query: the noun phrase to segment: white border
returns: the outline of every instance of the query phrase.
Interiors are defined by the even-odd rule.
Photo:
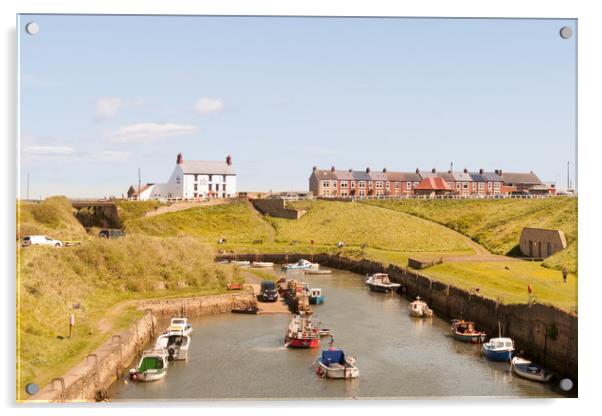
[[[253,404],[246,402],[201,403],[190,409],[178,404],[177,414],[196,414],[209,411],[213,414],[231,414],[235,412],[258,414],[282,414],[308,412],[335,412],[338,407],[346,414],[362,414],[373,408],[386,412],[434,411],[438,413],[457,414],[491,412],[566,414],[582,412],[596,400],[600,357],[596,353],[600,330],[598,298],[602,294],[601,275],[594,269],[599,240],[595,238],[600,227],[600,197],[601,171],[597,169],[602,153],[600,147],[600,92],[602,22],[593,2],[580,4],[568,1],[527,1],[507,0],[494,3],[479,1],[424,1],[407,4],[400,2],[375,0],[321,1],[246,1],[242,0],[202,1],[113,0],[81,1],[56,0],[52,2],[37,0],[6,0],[0,3],[3,39],[2,46],[2,75],[4,98],[1,103],[4,151],[3,175],[6,198],[2,205],[3,233],[1,252],[5,270],[4,311],[5,315],[4,328],[8,336],[2,343],[2,357],[14,359],[14,246],[16,181],[15,176],[15,99],[16,47],[15,25],[17,13],[196,14],[380,16],[516,17],[579,18],[579,183],[580,295],[579,304],[580,324],[579,333],[580,355],[579,400],[504,400],[369,402],[300,402],[305,409],[294,408],[298,403],[282,402]],[[14,405],[14,381],[13,368],[9,360],[4,366],[2,383],[3,403],[11,414],[32,414],[33,408]],[[132,406],[111,406],[111,411],[165,415],[167,408],[136,409]],[[47,414],[82,413],[81,405],[36,409]],[[106,406],[87,406],[85,412],[97,413],[106,412]]]

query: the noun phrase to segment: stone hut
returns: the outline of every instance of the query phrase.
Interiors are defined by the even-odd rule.
[[[522,231],[520,239],[520,248],[523,255],[532,258],[546,258],[565,248],[567,244],[564,232],[560,230],[556,230],[524,227]]]

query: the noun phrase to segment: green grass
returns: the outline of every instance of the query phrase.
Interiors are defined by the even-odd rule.
[[[482,295],[494,299],[501,298],[503,303],[528,303],[528,284],[532,284],[537,302],[554,305],[568,311],[577,311],[577,275],[570,273],[566,283],[562,283],[562,272],[541,267],[539,262],[521,261],[511,261],[507,262],[451,263],[432,266],[421,273],[434,279],[457,287],[470,290],[478,287]]]
[[[192,237],[160,238],[145,236],[129,236],[115,240],[91,239],[81,246],[60,248],[33,246],[18,250],[18,333],[19,341],[18,356],[19,370],[17,395],[21,395],[27,383],[34,382],[43,385],[66,371],[104,341],[110,333],[100,333],[99,328],[100,319],[108,319],[113,331],[128,327],[139,314],[131,308],[115,316],[106,316],[111,307],[127,300],[169,296],[184,296],[223,293],[228,282],[237,279],[231,269],[216,266],[213,262],[213,251],[209,246]],[[68,319],[70,312],[76,315],[75,337],[68,339]],[[81,306],[76,309],[72,308],[75,303]]]
[[[48,235],[54,238],[65,240],[78,239],[83,238],[86,234],[86,230],[78,221],[73,214],[73,209],[70,202],[66,197],[58,196],[52,197],[40,202],[33,202],[17,201],[17,233],[16,238],[19,239],[28,235]]]
[[[308,211],[300,220],[290,220],[275,218],[269,218],[276,231],[276,242],[299,241],[306,244],[313,240],[318,245],[335,245],[339,240],[350,246],[360,246],[364,243],[375,249],[405,252],[418,252],[471,251],[464,240],[459,236],[445,227],[410,215],[364,204],[320,200],[316,201],[306,201],[292,205]]]
[[[562,230],[566,236],[569,247],[577,241],[577,198],[565,197],[555,197],[544,199],[465,200],[376,200],[363,202],[369,205],[375,205],[410,214],[437,222],[462,233],[479,243],[493,253],[505,255],[515,248],[518,244],[521,232],[524,227],[537,227]],[[577,272],[576,257],[571,255],[577,251],[575,246],[559,257],[571,272]],[[558,263],[549,261],[545,265]]]
[[[256,213],[249,208],[246,202],[242,201],[234,203],[203,207],[197,207],[175,212],[171,212],[149,217],[133,219],[125,222],[126,232],[165,237],[183,235],[195,236],[204,241],[214,243],[223,238],[230,242],[251,242],[255,240],[266,240],[270,238],[271,227]]]
[[[118,201],[114,204],[118,207],[118,215],[122,223],[126,223],[135,219],[141,218],[148,212],[154,211],[161,206],[160,202],[155,200],[149,201]]]

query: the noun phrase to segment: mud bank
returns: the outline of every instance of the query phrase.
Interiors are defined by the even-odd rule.
[[[145,311],[145,315],[127,330],[115,334],[85,359],[61,377],[55,379],[36,394],[28,398],[25,402],[79,402],[102,401],[107,399],[107,389],[116,380],[124,376],[130,367],[133,360],[139,357],[145,345],[157,336],[161,328],[157,328],[157,322],[159,318],[175,316],[182,314],[188,317],[229,312],[234,308],[256,306],[256,299],[250,291],[230,294],[168,299],[143,300],[137,303],[137,309]]]
[[[388,273],[392,281],[402,284],[407,298],[412,299],[419,294],[440,317],[451,319],[458,318],[474,321],[478,328],[494,336],[498,334],[498,321],[501,325],[502,335],[513,338],[518,352],[524,351],[525,355],[552,369],[561,375],[569,377],[576,381],[578,374],[578,317],[555,307],[536,303],[532,304],[503,304],[468,291],[430,279],[422,274],[401,267],[364,260],[355,260],[336,255],[320,254],[310,256],[306,254],[259,254],[259,260],[277,263],[294,262],[302,258],[312,257],[313,261],[325,266],[364,274],[381,272]],[[255,254],[236,254],[236,260],[258,260]],[[232,255],[219,255],[216,260],[232,259]]]

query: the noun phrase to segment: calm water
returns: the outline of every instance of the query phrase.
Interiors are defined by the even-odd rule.
[[[370,293],[363,283],[365,277],[355,274],[336,271],[331,275],[305,276],[311,287],[322,287],[326,303],[314,307],[316,318],[325,326],[333,329],[336,346],[357,357],[361,377],[349,381],[320,379],[312,366],[322,348],[301,350],[286,349],[281,345],[291,315],[265,315],[261,316],[228,314],[191,319],[194,329],[188,361],[172,363],[165,379],[150,383],[115,382],[109,393],[112,400],[219,399],[239,398],[243,399],[360,398],[446,397],[471,396],[524,397],[563,397],[556,387],[518,378],[511,373],[508,363],[491,363],[479,356],[479,347],[458,342],[449,337],[449,322],[440,319],[422,320],[408,317],[408,302],[396,294]],[[303,278],[299,272],[288,273],[290,277]],[[327,347],[328,338],[322,338],[322,347]]]

